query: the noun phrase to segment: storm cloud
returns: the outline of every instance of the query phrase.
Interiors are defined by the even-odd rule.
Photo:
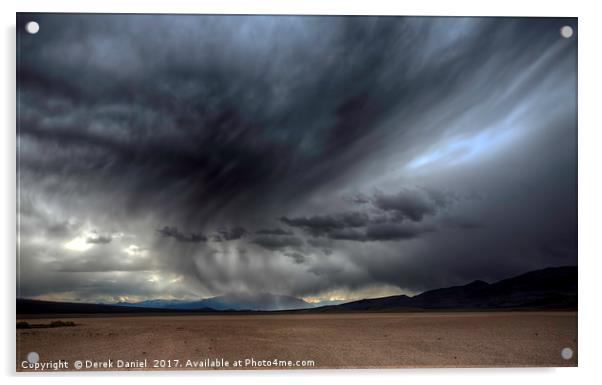
[[[279,218],[282,222],[292,227],[298,227],[303,229],[310,234],[314,236],[321,236],[338,229],[361,227],[366,225],[371,221],[368,215],[364,213],[353,212],[330,215],[320,215],[309,217],[301,217],[291,218],[285,217]]]
[[[292,231],[288,231],[281,228],[273,228],[269,229],[261,229],[255,232],[256,234],[271,235],[292,235],[293,233]]]
[[[171,237],[181,242],[207,242],[207,237],[201,234],[197,234],[193,233],[185,234],[179,231],[178,228],[166,226],[156,231],[164,237]]]
[[[259,236],[253,239],[252,243],[259,245],[267,249],[279,249],[289,247],[300,247],[303,243],[302,239],[294,236],[267,236]]]
[[[449,204],[452,198],[446,197],[444,193],[435,191],[425,192],[418,190],[413,190],[405,189],[397,193],[389,195],[380,193],[376,194],[374,198],[374,205],[382,210],[392,212],[399,219],[408,219],[415,222],[419,222],[427,215],[432,215],[436,213],[438,209],[444,207]]]
[[[106,302],[153,298],[200,298],[232,292],[268,292],[318,298],[356,298],[368,295],[414,292],[478,279],[492,280],[542,267],[577,264],[577,20],[564,18],[512,18],[164,15],[17,14],[18,65],[19,297]],[[40,24],[40,33],[29,36],[22,26],[32,19]],[[571,25],[576,32],[569,40],[559,35],[563,25]]]
[[[382,224],[370,225],[364,230],[347,229],[336,231],[330,234],[329,237],[333,239],[361,241],[363,242],[370,241],[388,241],[411,239],[419,236],[419,235],[428,231],[432,231],[432,229],[427,229],[397,224],[385,223],[387,224]]]
[[[215,239],[219,241],[223,240],[227,241],[239,239],[247,235],[249,233],[248,232],[245,228],[241,227],[235,227],[230,229],[226,228],[218,230],[219,235],[217,235]]]

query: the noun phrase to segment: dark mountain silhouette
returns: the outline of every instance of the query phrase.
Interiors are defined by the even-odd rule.
[[[530,272],[511,278],[492,283],[477,280],[465,285],[431,290],[412,297],[401,295],[361,300],[335,305],[318,307],[295,297],[265,293],[253,294],[231,294],[195,301],[150,300],[137,303],[121,303],[114,305],[56,302],[21,299],[17,299],[17,314],[84,314],[107,313],[148,313],[238,311],[291,311],[314,312],[365,311],[458,310],[533,309],[577,309],[577,266],[572,266],[548,268]]]
[[[134,303],[121,302],[117,305],[124,306],[152,308],[169,309],[192,310],[203,308],[211,308],[217,310],[245,310],[262,311],[289,310],[311,308],[313,305],[298,298],[284,295],[277,295],[269,293],[259,293],[255,294],[245,293],[232,293],[225,295],[219,296],[196,301],[164,300],[151,300]]]
[[[174,309],[162,309],[138,307],[132,307],[113,305],[86,303],[63,302],[45,301],[26,299],[17,299],[16,310],[16,314],[124,314],[158,312],[162,313],[177,312],[185,312],[185,311]],[[214,312],[215,310],[206,308],[204,309],[195,309],[199,312]]]
[[[564,309],[577,308],[577,267],[573,266],[548,268],[530,272],[490,284],[483,281],[474,281],[466,285],[431,290],[412,297],[402,295],[356,301],[334,306],[323,307],[315,310],[384,311],[410,309],[497,309],[520,308],[545,309]]]

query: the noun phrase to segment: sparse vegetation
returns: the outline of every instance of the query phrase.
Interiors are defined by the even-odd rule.
[[[77,325],[72,321],[67,321],[55,320],[57,321],[53,321],[48,324],[29,324],[31,323],[25,321],[21,321],[17,322],[16,327],[18,329],[44,328],[67,327],[72,327]]]
[[[50,327],[68,327],[75,326],[75,323],[72,321],[64,321],[56,320],[58,321],[53,321],[50,323]]]

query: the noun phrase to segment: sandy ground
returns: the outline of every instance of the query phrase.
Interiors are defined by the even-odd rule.
[[[379,368],[426,367],[577,366],[577,312],[476,312],[470,313],[302,314],[268,315],[193,315],[86,317],[80,318],[58,317],[28,320],[33,323],[48,323],[53,320],[74,321],[78,326],[42,329],[17,329],[17,371],[26,371],[21,365],[30,351],[39,353],[39,363],[62,360],[68,363],[68,370],[73,370],[76,360],[80,360],[84,366],[93,362],[107,362],[116,370],[213,369],[216,360],[232,369],[301,368]],[[561,349],[570,347],[576,353],[567,361],[561,357]],[[140,368],[117,367],[127,362],[144,363],[146,367]]]

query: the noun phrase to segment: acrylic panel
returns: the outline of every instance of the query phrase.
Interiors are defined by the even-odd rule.
[[[17,18],[17,99],[18,213],[16,371],[162,370],[577,366],[577,18],[108,14],[18,13]]]

